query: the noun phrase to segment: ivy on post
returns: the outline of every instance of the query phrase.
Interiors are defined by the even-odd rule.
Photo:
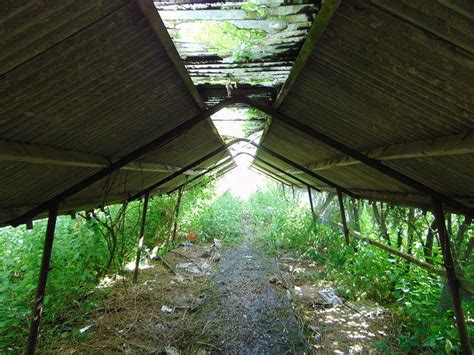
[[[32,317],[27,346],[25,353],[28,354],[34,354],[35,350],[40,321],[43,309],[43,304],[48,274],[50,270],[50,263],[54,238],[56,222],[59,208],[59,204],[52,204],[49,209],[48,221],[44,244],[43,252],[40,270],[37,290],[32,312]]]
[[[144,197],[143,209],[142,216],[141,224],[140,235],[138,243],[137,252],[135,263],[135,267],[133,275],[133,283],[136,284],[137,282],[139,267],[143,245],[145,234],[146,217],[147,213],[149,197],[149,193],[146,193]]]
[[[345,240],[345,244],[348,245],[350,244],[349,230],[348,230],[346,217],[342,193],[340,189],[337,189],[337,193],[340,210],[342,224],[343,226],[343,231]]]
[[[438,231],[448,283],[451,293],[456,322],[461,344],[461,348],[462,354],[472,354],[470,343],[461,302],[459,286],[459,281],[457,278],[453,257],[451,252],[450,239],[447,233],[445,223],[443,209],[441,202],[433,197],[432,200],[432,205]]]

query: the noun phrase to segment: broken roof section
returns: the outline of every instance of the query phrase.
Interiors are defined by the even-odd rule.
[[[320,6],[318,2],[270,0],[255,0],[246,2],[185,3],[163,2],[154,2],[191,77],[206,102],[213,104],[228,95],[226,86],[243,94],[247,92],[255,99],[273,100],[280,87],[285,81],[302,46]]]

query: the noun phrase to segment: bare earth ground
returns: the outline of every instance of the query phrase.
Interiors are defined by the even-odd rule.
[[[130,285],[131,276],[116,282],[106,289],[108,296],[101,300],[98,308],[83,315],[83,320],[64,332],[62,337],[46,338],[41,341],[40,353],[108,353],[179,354],[234,353],[253,354],[312,353],[376,353],[373,343],[390,338],[391,317],[387,312],[373,304],[348,303],[332,306],[325,305],[318,291],[329,289],[331,285],[319,277],[324,266],[305,260],[301,260],[295,255],[282,255],[278,262],[250,242],[217,250],[213,247],[200,245],[179,248],[165,257],[174,272],[159,262],[150,262],[149,268],[141,271],[138,285]]]

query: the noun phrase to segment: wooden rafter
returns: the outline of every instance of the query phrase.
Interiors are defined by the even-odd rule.
[[[45,146],[0,140],[0,161],[10,161],[23,162],[37,164],[57,165],[90,168],[104,168],[110,166],[111,162],[119,159],[117,158],[107,158],[94,154],[61,149]],[[146,172],[167,173],[177,171],[182,168],[165,164],[146,162],[134,161],[120,168],[124,170]],[[195,174],[200,172],[189,170],[186,174]]]
[[[455,155],[470,154],[474,154],[474,132],[453,135],[418,141],[391,145],[361,152],[371,158],[384,161],[387,160],[392,160],[418,158]],[[324,160],[311,164],[308,169],[316,171],[358,164],[362,164],[361,162],[349,156],[344,156],[336,159]]]

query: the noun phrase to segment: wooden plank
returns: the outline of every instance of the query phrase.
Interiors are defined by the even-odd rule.
[[[197,89],[191,79],[184,65],[162,20],[159,15],[157,10],[152,0],[137,0],[139,6],[163,46],[168,57],[175,67],[187,88],[200,109],[205,109],[206,107]]]
[[[279,108],[299,75],[303,69],[314,50],[319,40],[322,36],[326,28],[338,7],[339,7],[341,0],[325,0],[313,24],[305,42],[294,64],[289,76],[283,86],[274,104],[274,108]]]
[[[89,168],[104,168],[110,166],[112,162],[120,158],[112,158],[108,159],[98,155],[87,153],[61,149],[45,146],[0,140],[0,161],[10,161],[52,165],[71,166]],[[182,168],[179,167],[158,163],[133,161],[121,168],[121,170],[152,172],[156,172],[160,173],[177,171]],[[192,170],[185,173],[190,175],[200,173]]]
[[[362,152],[368,157],[379,160],[392,160],[416,158],[470,154],[474,154],[474,132],[453,135],[418,141],[391,145],[373,149]],[[325,160],[317,162],[307,167],[310,169],[316,171],[359,164],[361,164],[361,162],[349,156],[346,156],[335,159]]]

